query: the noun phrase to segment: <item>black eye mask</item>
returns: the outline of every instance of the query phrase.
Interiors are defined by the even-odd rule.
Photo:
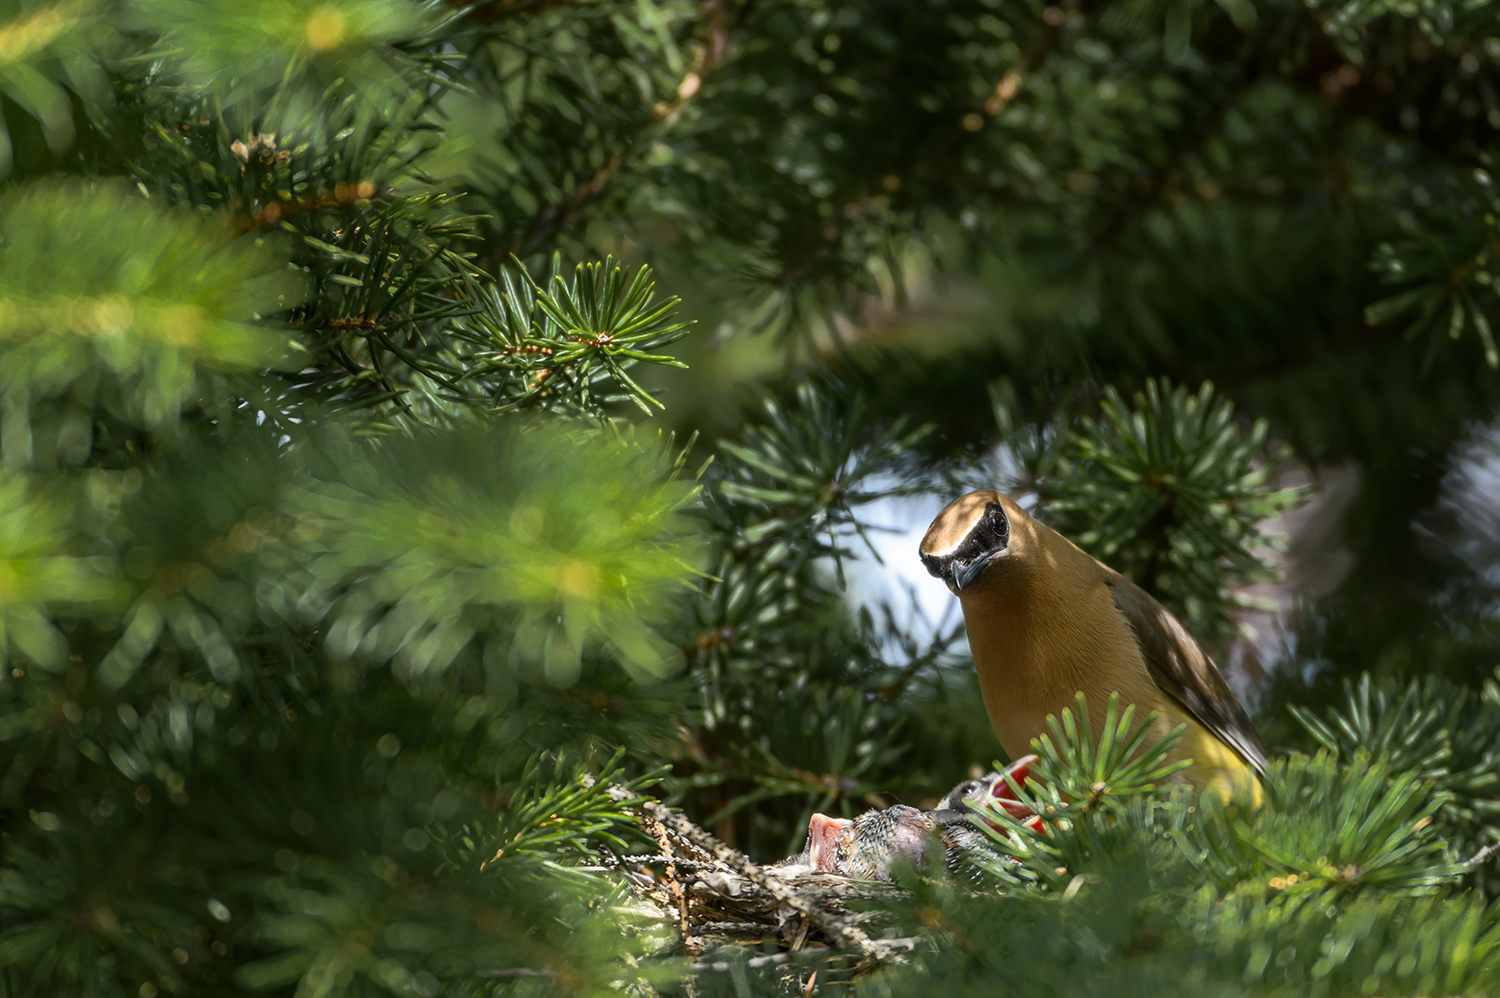
[[[958,550],[949,555],[940,556],[922,555],[922,562],[930,574],[952,585],[955,590],[962,590],[973,584],[980,576],[991,559],[1007,550],[1009,538],[1009,521],[999,503],[988,503],[983,515]]]

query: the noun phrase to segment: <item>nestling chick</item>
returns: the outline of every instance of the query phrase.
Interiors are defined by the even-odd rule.
[[[804,852],[776,864],[793,872],[815,872],[834,873],[853,878],[890,882],[895,864],[903,862],[919,870],[926,868],[928,849],[937,826],[931,817],[914,807],[896,805],[883,810],[870,810],[853,819],[833,818],[815,813],[809,823],[808,842]]]
[[[1023,511],[1013,500],[992,490],[979,490],[959,498],[938,514],[920,544],[922,564],[959,598],[987,712],[1003,748],[1014,758],[1028,751],[1031,739],[1047,731],[1045,717],[1071,705],[1077,690],[1086,696],[1095,740],[1100,736],[1109,693],[1118,692],[1123,703],[1136,705],[1138,716],[1156,712],[1148,743],[1157,741],[1182,722],[1188,726],[1167,759],[1193,759],[1180,778],[1226,795],[1246,786],[1258,801],[1267,752],[1261,736],[1211,660],[1177,620],[1150,595]]]
[[[986,803],[997,806],[1035,832],[1045,833],[1042,819],[1017,800],[1014,791],[1000,773],[992,772],[982,777],[965,781],[953,788],[929,815],[939,827],[944,844],[946,865],[954,874],[975,876],[973,861],[977,853],[1009,861],[1013,858],[995,851],[990,839],[974,820],[977,815],[993,830],[1004,831],[998,823],[985,817],[982,808]],[[1029,754],[1007,766],[1006,773],[1019,785],[1024,785],[1031,767],[1039,758]]]

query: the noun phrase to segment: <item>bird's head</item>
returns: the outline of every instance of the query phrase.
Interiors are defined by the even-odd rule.
[[[969,493],[952,502],[939,513],[924,536],[920,546],[920,557],[929,574],[943,580],[956,595],[977,585],[998,562],[1014,558],[1019,548],[1023,545],[1027,516],[1012,500],[993,490],[986,489]]]

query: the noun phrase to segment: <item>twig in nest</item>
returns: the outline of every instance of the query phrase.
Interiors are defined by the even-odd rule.
[[[791,953],[778,953],[752,958],[746,961],[745,966],[750,969],[757,969],[764,966],[777,965],[788,962],[791,958]],[[700,972],[707,971],[726,972],[731,969],[731,964],[725,960],[724,962],[703,962],[691,964],[691,969]]]
[[[676,904],[679,918],[679,927],[689,954],[696,957],[701,955],[701,948],[691,932],[686,888],[679,876],[672,840],[660,822],[650,817],[642,817],[642,823],[645,829],[658,843],[666,860],[667,885]]]

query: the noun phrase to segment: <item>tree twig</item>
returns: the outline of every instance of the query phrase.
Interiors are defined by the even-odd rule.
[[[1494,842],[1482,848],[1471,857],[1465,861],[1465,865],[1470,866],[1476,866],[1484,864],[1500,854],[1500,842]]]

